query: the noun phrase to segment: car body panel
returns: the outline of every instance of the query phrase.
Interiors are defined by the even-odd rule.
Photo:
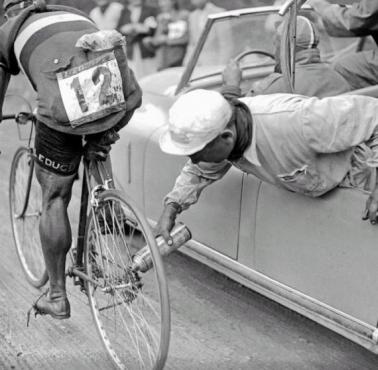
[[[378,282],[377,275],[372,273],[375,269],[378,253],[376,245],[378,230],[360,219],[367,195],[355,190],[338,189],[319,199],[314,199],[285,191],[264,183],[261,187],[259,194],[256,224],[254,269],[280,282],[371,325],[376,325],[378,318],[378,295],[373,293],[378,291]]]
[[[247,286],[328,327],[373,351],[378,353],[378,330],[376,324],[378,317],[378,273],[374,263],[378,260],[378,250],[375,240],[378,235],[378,229],[360,220],[367,195],[357,190],[338,189],[321,198],[311,199],[262,182],[252,175],[247,175],[233,167],[223,179],[204,191],[199,202],[179,217],[192,231],[193,239],[180,250]],[[117,184],[135,199],[152,223],[156,222],[162,210],[164,196],[170,191],[179,172],[187,158],[166,155],[159,150],[158,139],[168,120],[168,111],[179,95],[196,88],[220,90],[222,83],[222,63],[215,65],[196,65],[209,33],[218,22],[238,22],[236,28],[245,23],[240,17],[276,16],[277,7],[264,7],[224,13],[211,16],[188,66],[184,68],[174,68],[151,75],[139,81],[144,92],[143,105],[134,115],[133,119],[121,133],[121,138],[112,153],[114,171]],[[253,82],[266,76],[273,71],[274,64],[268,59],[251,59],[244,60],[242,89],[246,92]],[[357,47],[360,40],[345,39],[341,41],[328,39],[324,44],[323,55],[332,59]],[[351,92],[378,97],[378,86]],[[253,47],[260,49],[265,45],[252,45],[248,40],[248,45],[235,45],[234,52]],[[254,30],[256,41],[263,31]]]

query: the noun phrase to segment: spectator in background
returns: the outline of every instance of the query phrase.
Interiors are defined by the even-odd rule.
[[[225,11],[225,9],[218,7],[207,0],[190,0],[195,9],[189,14],[189,41],[186,56],[184,62],[186,64],[188,63],[203,30],[209,15]],[[223,35],[214,33],[213,38],[207,40],[207,44],[214,44],[213,48],[206,48],[201,55],[201,64],[217,64],[217,54],[215,51],[221,52],[222,36],[227,37],[224,31]],[[204,53],[208,53],[205,57]]]
[[[330,35],[342,37],[361,36],[372,36],[378,46],[378,0],[362,0],[354,3],[349,7],[331,3],[325,0],[308,0],[307,4],[312,6],[315,10],[321,16],[327,31]],[[335,62],[335,69],[347,79],[353,89],[358,89],[378,84],[378,50],[374,49],[351,54]]]
[[[97,6],[92,9],[89,14],[90,18],[94,21],[100,30],[110,30],[114,29],[118,30],[121,24],[123,14],[125,7],[121,4],[117,2],[113,2],[112,0],[94,0]]]
[[[87,14],[89,14],[90,10],[93,9],[94,5],[94,0],[79,0],[81,1],[75,0],[48,0],[45,2],[49,5],[62,5],[72,7],[80,10],[86,13]]]
[[[155,35],[152,37],[146,37],[144,40],[144,44],[158,50],[157,51],[157,69],[160,70],[172,67],[181,66],[183,62],[185,55],[188,42],[188,11],[180,8],[178,0],[159,0],[159,5],[161,12],[157,18],[157,29]]]
[[[265,27],[266,31],[273,33],[275,32],[276,27],[276,23],[282,21],[282,16],[281,16],[277,13],[273,14],[268,15],[265,23]],[[278,6],[278,7],[282,6],[285,2],[285,0],[275,0],[273,4],[274,6]]]
[[[297,16],[297,30],[295,62],[296,62],[295,79],[295,93],[308,96],[315,96],[320,97],[333,96],[347,92],[351,90],[348,82],[327,63],[321,62],[320,51],[318,48],[319,38],[319,34],[315,25],[307,18],[303,16]],[[255,83],[249,95],[281,93],[290,92],[285,90],[284,76],[280,73],[274,72],[266,78]],[[281,22],[276,31],[275,41],[276,51],[276,64],[275,71],[281,71],[280,62],[280,36],[283,32]]]
[[[137,78],[153,73],[156,69],[155,51],[143,44],[143,39],[154,35],[157,25],[156,19],[158,12],[156,8],[146,4],[145,0],[130,0],[125,10],[123,20],[123,24],[120,28],[122,34],[126,35],[128,58]]]

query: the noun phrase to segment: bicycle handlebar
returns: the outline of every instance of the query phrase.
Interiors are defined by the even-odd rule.
[[[2,118],[2,120],[10,120],[14,119],[18,124],[25,124],[29,121],[33,120],[35,117],[36,116],[32,113],[28,112],[20,112],[16,114],[12,114],[4,115]]]
[[[15,119],[16,117],[16,115],[15,114],[11,114],[9,115],[4,115],[2,118],[2,120],[8,120]]]

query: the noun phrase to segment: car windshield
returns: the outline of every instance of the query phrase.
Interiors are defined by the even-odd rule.
[[[236,57],[241,53],[250,50],[255,50],[256,52],[245,57],[241,62],[242,68],[247,68],[272,65],[274,64],[275,45],[275,31],[277,23],[281,21],[281,18],[276,11],[270,10],[235,16],[228,16],[214,20],[209,30],[190,77],[189,81],[193,81],[201,79],[208,76],[221,73],[225,66],[231,59]],[[319,48],[321,53],[321,57],[323,61],[330,61],[342,52],[350,52],[356,49],[359,38],[334,38],[329,36],[326,31],[319,16],[310,10],[302,10],[303,14],[314,22],[319,30],[320,38]],[[265,54],[270,53],[271,57]]]

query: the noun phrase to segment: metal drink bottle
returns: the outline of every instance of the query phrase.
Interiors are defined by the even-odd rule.
[[[173,241],[172,245],[168,245],[162,237],[160,236],[156,238],[157,246],[161,255],[165,256],[176,250],[184,244],[191,239],[191,233],[189,229],[183,224],[177,224],[171,232],[172,241]],[[153,264],[150,252],[149,247],[146,245],[133,256],[133,261],[132,270],[141,272],[145,272],[152,268]]]

